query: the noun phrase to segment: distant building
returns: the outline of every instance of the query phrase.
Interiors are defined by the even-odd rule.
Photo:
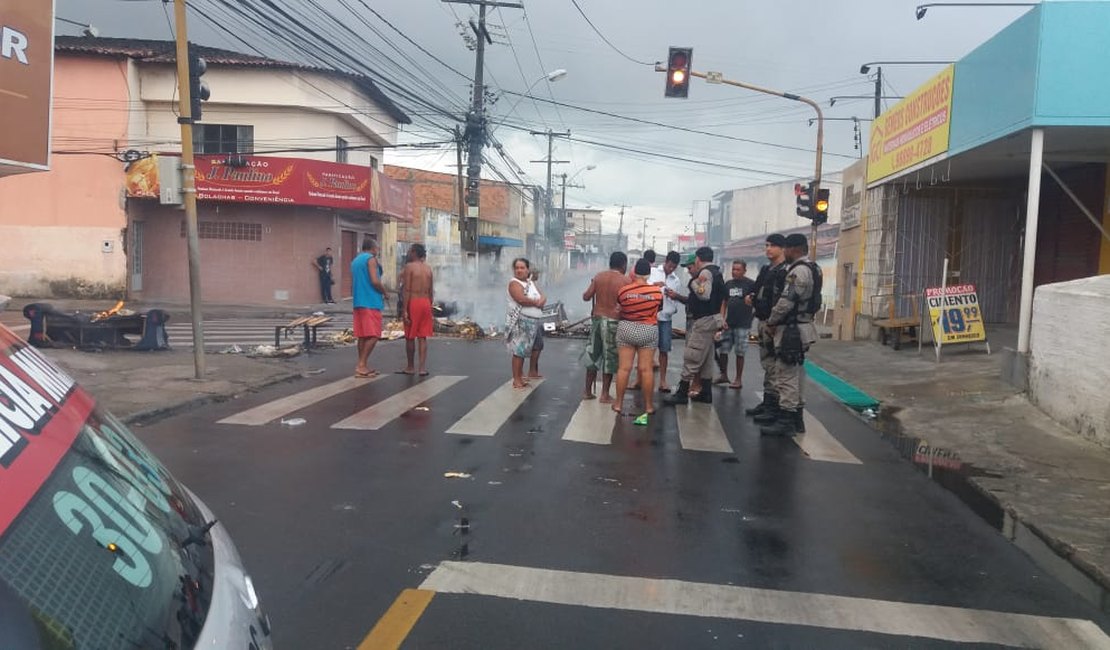
[[[708,227],[709,245],[718,249],[731,241],[778,232],[809,225],[811,222],[796,215],[796,199],[794,187],[796,183],[808,183],[810,179],[798,179],[720,192],[713,196],[710,203]],[[841,173],[837,172],[824,177],[821,186],[830,190],[829,224],[840,223],[842,185]]]

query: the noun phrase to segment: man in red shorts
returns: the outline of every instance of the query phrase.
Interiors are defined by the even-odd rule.
[[[382,282],[382,269],[378,257],[378,244],[372,237],[365,237],[362,246],[362,252],[352,261],[351,268],[353,308],[353,330],[358,342],[358,360],[355,370],[355,376],[361,378],[369,378],[380,374],[367,366],[369,357],[382,333],[382,310],[384,306],[384,296],[386,291]]]
[[[426,250],[422,244],[412,244],[409,259],[402,271],[403,319],[406,343],[407,366],[401,373],[410,375],[414,373],[414,358],[419,347],[419,376],[426,376],[427,340],[433,333],[433,322],[432,303],[434,295],[433,286],[433,271],[426,261]]]

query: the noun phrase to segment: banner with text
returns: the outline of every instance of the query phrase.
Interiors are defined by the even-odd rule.
[[[872,122],[871,126],[867,178],[869,184],[946,152],[948,148],[951,122],[954,66],[950,65]]]
[[[956,285],[944,288],[926,288],[925,293],[935,342],[941,345],[956,343],[966,343],[986,340],[986,335],[982,312],[974,285]]]
[[[0,0],[0,116],[0,176],[31,171],[49,170],[54,40],[54,2],[50,0]]]

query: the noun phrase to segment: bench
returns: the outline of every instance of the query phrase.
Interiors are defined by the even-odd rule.
[[[921,300],[921,294],[907,294],[903,295],[887,294],[871,295],[872,314],[876,313],[875,306],[876,299],[883,298],[888,299],[889,305],[887,318],[874,319],[873,325],[879,328],[879,339],[881,344],[885,346],[891,341],[895,350],[900,350],[903,342],[916,342],[921,321],[919,307]],[[908,298],[911,305],[911,316],[897,316],[897,309],[899,302]]]
[[[298,328],[303,328],[303,345],[306,350],[317,345],[317,330],[321,327],[325,327],[333,320],[333,316],[303,316],[294,319],[287,324],[275,326],[275,347],[280,347],[282,333],[287,337]]]

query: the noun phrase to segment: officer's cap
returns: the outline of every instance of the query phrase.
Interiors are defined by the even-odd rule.
[[[695,264],[697,260],[696,253],[690,253],[686,258],[682,266],[691,266]]]
[[[805,236],[798,233],[794,233],[784,238],[784,247],[791,248],[808,248],[808,242]]]
[[[784,247],[786,243],[786,237],[780,234],[776,233],[770,235],[766,238],[766,242],[772,245],[780,247]]]

